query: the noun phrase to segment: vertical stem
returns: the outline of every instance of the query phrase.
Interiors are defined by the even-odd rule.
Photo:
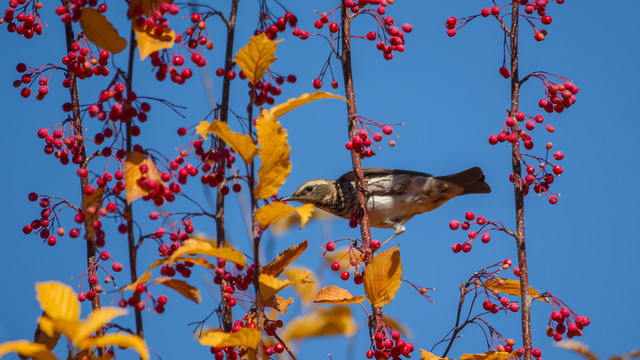
[[[217,247],[225,247],[225,237],[224,196],[222,193],[222,189],[225,185],[227,181],[223,180],[217,185],[216,212],[215,218],[217,234]],[[233,48],[235,28],[238,5],[239,0],[232,0],[227,32],[227,38],[224,70],[229,71],[233,64]],[[222,102],[220,110],[220,120],[227,123],[229,108],[230,81],[225,75],[223,79]],[[222,296],[222,321],[224,332],[231,332],[232,326],[232,309],[227,299]],[[217,151],[223,151],[226,145],[221,139],[217,144]],[[227,282],[223,281],[220,288],[221,294],[223,296],[223,289]],[[225,162],[222,158],[220,166],[225,166]]]
[[[80,108],[77,79],[75,73],[69,71],[69,78],[71,82],[71,86],[69,89],[71,100],[73,107],[73,117],[71,121],[78,145],[81,150],[81,162],[78,167],[88,167],[88,162],[83,137],[83,133],[82,120],[80,114]],[[97,250],[95,238],[90,238],[87,233],[85,237],[87,263],[89,275],[95,275],[97,271],[97,267],[96,254]],[[75,41],[75,35],[71,23],[65,24],[66,49],[68,52],[72,51],[72,45]],[[85,198],[84,189],[89,183],[88,177],[80,177],[80,182],[81,198]],[[97,309],[101,307],[100,294],[97,294],[91,301],[92,309]],[[96,332],[96,336],[104,336],[104,328],[101,327]],[[85,219],[85,229],[90,229],[92,225],[89,219]],[[62,0],[62,5],[68,8],[70,4],[70,0]],[[97,355],[102,356],[105,349],[99,346]]]
[[[525,349],[524,360],[531,360],[532,354],[531,355],[532,342],[530,316],[531,298],[529,291],[529,284],[525,240],[524,203],[524,191],[521,178],[521,163],[520,142],[519,138],[512,146],[512,169],[514,176],[514,189],[516,224],[516,237],[519,267],[521,292],[521,304],[523,347]],[[518,2],[513,2],[512,7],[512,15],[511,28],[509,33],[510,39],[511,74],[511,117],[519,110],[519,100],[520,82],[518,72],[518,34],[519,6]],[[517,121],[512,130],[515,134],[519,134],[519,125]]]
[[[349,13],[349,9],[345,5],[345,0],[341,0],[342,46],[341,63],[344,80],[345,96],[347,100],[348,122],[348,135],[350,139],[358,135],[359,129],[357,117],[356,103],[352,72],[350,30],[352,17]],[[365,202],[367,202],[365,184],[360,156],[352,148],[351,153],[353,172],[355,176],[356,192],[360,206],[358,210],[359,215],[359,222],[365,257],[363,258],[367,266],[373,257],[370,246],[371,238],[369,220]],[[382,309],[378,307],[372,306],[372,310],[369,322],[370,334],[384,330],[382,318]]]
[[[127,202],[125,209],[125,217],[127,221],[128,232],[127,233],[129,254],[131,283],[135,282],[138,278],[137,269],[137,248],[134,231],[133,212],[132,204]],[[127,74],[126,81],[126,88],[128,92],[132,92],[132,82],[134,58],[134,53],[136,46],[135,34],[132,20],[131,25],[129,44],[129,53]],[[132,150],[132,136],[131,132],[133,119],[129,119],[126,124],[126,150],[128,155]],[[135,309],[136,334],[143,338],[143,327],[141,311],[136,306]]]

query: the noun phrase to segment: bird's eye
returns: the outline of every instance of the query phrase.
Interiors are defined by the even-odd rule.
[[[313,189],[313,187],[311,186],[307,186],[306,189],[307,192],[311,192]]]

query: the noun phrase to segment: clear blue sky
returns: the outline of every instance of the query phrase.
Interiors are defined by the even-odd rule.
[[[553,18],[546,41],[537,44],[526,24],[522,23],[521,74],[541,70],[568,77],[580,87],[577,103],[567,111],[547,117],[557,130],[551,137],[538,130],[534,131],[535,153],[541,154],[544,142],[550,141],[567,155],[562,162],[565,171],[552,188],[562,194],[558,205],[550,206],[544,197],[529,196],[526,200],[526,226],[531,284],[538,289],[552,292],[593,322],[579,339],[603,358],[640,348],[637,327],[640,317],[637,301],[640,294],[635,284],[640,246],[632,222],[640,197],[636,186],[638,115],[633,105],[638,97],[638,25],[635,17],[640,7],[636,1],[604,2],[589,0],[550,4],[548,12]],[[367,167],[408,169],[443,175],[480,165],[494,192],[455,199],[434,212],[418,216],[406,224],[407,231],[390,244],[400,243],[405,279],[435,289],[431,305],[405,285],[384,312],[409,327],[415,347],[429,349],[453,326],[459,285],[475,271],[506,258],[515,259],[515,245],[509,237],[495,235],[488,245],[477,243],[470,254],[452,254],[450,245],[464,240],[464,233],[447,230],[450,219],[461,219],[468,209],[513,228],[513,190],[507,179],[510,171],[510,154],[506,146],[488,146],[487,137],[501,129],[508,104],[508,82],[497,74],[502,62],[502,33],[494,19],[477,19],[449,39],[443,26],[447,17],[474,15],[491,2],[463,1],[397,3],[388,9],[398,23],[410,22],[415,30],[406,36],[406,51],[385,62],[373,43],[358,41],[354,47],[354,72],[359,113],[382,123],[406,123],[395,131],[400,135],[395,148],[383,147],[374,158],[364,161]],[[28,41],[2,30],[0,38],[5,50],[0,73],[3,119],[0,157],[5,170],[0,181],[0,223],[6,231],[0,258],[2,294],[0,298],[0,340],[31,339],[40,311],[35,299],[34,282],[57,279],[77,287],[79,280],[70,279],[85,272],[84,243],[64,236],[53,249],[34,236],[23,236],[21,228],[37,216],[40,210],[26,199],[29,191],[60,196],[79,203],[79,183],[73,166],[63,166],[42,151],[44,142],[36,137],[36,130],[64,120],[60,105],[68,100],[67,91],[56,86],[63,80],[61,74],[52,75],[50,95],[43,101],[22,98],[11,85],[18,75],[13,69],[19,61],[35,66],[49,62],[59,63],[65,48],[60,22],[53,13],[54,4],[45,3],[43,14],[49,25],[43,35]],[[345,106],[337,100],[322,100],[283,117],[292,149],[293,172],[280,193],[289,194],[310,177],[336,178],[350,169],[350,158],[343,145],[346,140]],[[146,61],[136,65],[134,87],[139,95],[161,97],[188,107],[185,120],[155,104],[148,122],[142,126],[141,143],[170,155],[181,142],[174,133],[178,127],[196,125],[208,111],[203,84],[194,78],[181,87],[168,82],[156,83]],[[165,315],[144,314],[146,334],[150,346],[164,359],[209,357],[208,349],[197,344],[186,324],[204,318],[219,299],[209,274],[194,271],[191,281],[203,290],[203,304],[193,305],[171,292]],[[296,74],[299,83],[285,87],[277,102],[312,91],[311,83],[329,54],[325,41],[317,38],[302,41],[287,34],[278,51],[274,71]],[[317,223],[274,240],[269,233],[264,236],[265,260],[294,244],[309,239],[310,247],[298,263],[321,271],[323,285],[344,283],[319,261],[325,240],[359,236],[345,221],[337,220],[324,225]],[[303,359],[346,359],[364,355],[366,340],[366,317],[357,306],[352,307],[361,330],[354,339],[309,340],[297,345]],[[533,307],[534,344],[543,350],[543,359],[579,359],[578,355],[554,347],[544,333],[551,308],[538,302]],[[245,194],[228,196],[230,238],[240,249],[248,250],[245,227],[237,199],[247,202]],[[254,2],[241,2],[236,51],[247,42],[256,20]],[[314,10],[331,11],[323,2],[288,2],[303,28],[313,32]],[[455,345],[449,356],[485,351],[481,332],[471,327]],[[534,115],[544,88],[532,80],[522,88],[522,111]],[[223,27],[210,25],[216,48],[207,54],[210,75],[223,63]],[[498,330],[519,342],[519,315],[489,317]],[[124,239],[111,230],[107,238],[107,248],[127,266]],[[234,110],[243,115],[246,99],[246,84],[234,80]],[[81,104],[94,102],[101,85],[85,84],[81,87]],[[156,245],[143,245],[140,270],[157,258]],[[357,19],[356,35],[374,30],[370,17]],[[207,199],[196,180],[186,189],[193,198]],[[214,223],[197,220],[197,231],[214,234]],[[153,208],[139,201],[134,205],[141,218]],[[388,238],[391,230],[373,230],[375,238]],[[220,101],[220,78],[214,78],[216,99]],[[116,64],[125,67],[126,55],[117,55]],[[128,283],[124,272],[117,280],[120,286]],[[338,62],[331,61],[341,85]],[[187,204],[179,203],[175,211],[189,210]],[[133,353],[119,352],[121,358],[133,358]],[[71,222],[71,213],[64,213],[61,220]],[[107,295],[102,302],[108,305],[114,296]],[[347,285],[353,294],[363,290]],[[56,352],[63,358],[63,343]],[[149,229],[157,224],[141,221]],[[117,25],[124,19],[112,15]],[[134,326],[128,318],[122,325]]]

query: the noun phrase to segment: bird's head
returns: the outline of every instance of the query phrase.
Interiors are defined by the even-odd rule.
[[[337,194],[336,183],[334,180],[322,179],[315,179],[308,181],[301,186],[291,195],[280,199],[283,201],[295,201],[307,204],[312,204],[321,208],[329,208],[333,206]]]

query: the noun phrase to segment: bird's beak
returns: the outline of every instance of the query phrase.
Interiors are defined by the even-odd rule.
[[[290,201],[295,200],[295,196],[291,195],[289,196],[287,196],[280,199],[280,201]]]

